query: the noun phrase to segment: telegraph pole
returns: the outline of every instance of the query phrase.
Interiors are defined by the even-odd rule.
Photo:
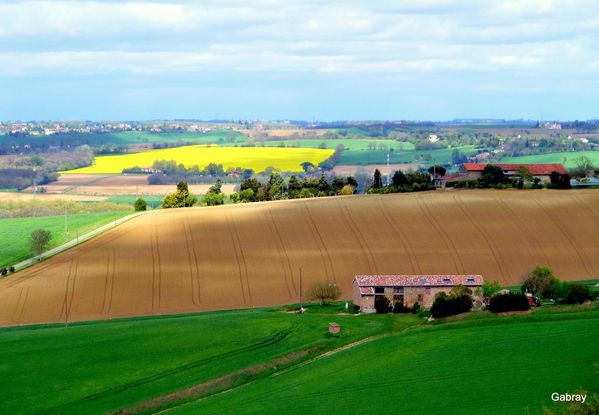
[[[67,207],[65,204],[64,217],[64,233],[67,234],[68,234],[68,224],[67,211]]]
[[[390,153],[390,147],[388,148],[387,159],[387,186],[391,185],[390,184],[390,156],[389,151]]]
[[[299,268],[300,278],[300,282],[299,286],[300,286],[299,292],[300,304],[300,313],[303,313],[303,282],[302,271],[302,267]]]

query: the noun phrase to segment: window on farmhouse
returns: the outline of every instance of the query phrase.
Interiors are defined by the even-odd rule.
[[[375,294],[384,294],[384,287],[375,287]]]

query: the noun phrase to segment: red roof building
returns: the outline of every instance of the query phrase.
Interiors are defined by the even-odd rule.
[[[442,292],[449,293],[454,286],[461,285],[474,289],[482,286],[483,280],[482,275],[356,275],[353,282],[353,302],[360,307],[361,312],[375,312],[375,303],[380,296],[386,296],[392,303],[401,302],[409,308],[417,302],[426,308],[431,306],[437,293]]]
[[[558,163],[550,164],[505,164],[499,163],[493,165],[499,166],[507,176],[513,175],[517,175],[520,168],[524,167],[534,176],[549,176],[554,170],[562,174],[567,174],[568,172],[564,166]],[[463,163],[459,170],[464,173],[469,172],[480,172],[481,174],[485,167],[489,163]]]

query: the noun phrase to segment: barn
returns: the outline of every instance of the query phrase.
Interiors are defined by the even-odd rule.
[[[475,292],[476,288],[482,287],[483,279],[481,275],[356,275],[353,281],[353,302],[360,307],[361,312],[375,312],[375,302],[378,296],[385,296],[393,303],[402,301],[405,306],[410,307],[417,302],[427,308],[431,306],[437,293],[442,292],[449,294],[452,288],[458,285],[469,287],[473,291],[475,300],[480,300],[480,293]]]

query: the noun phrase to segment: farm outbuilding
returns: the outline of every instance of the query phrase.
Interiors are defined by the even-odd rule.
[[[401,302],[408,307],[413,306],[416,302],[427,308],[431,306],[437,293],[444,292],[449,293],[454,286],[462,285],[472,289],[473,293],[475,288],[482,287],[483,279],[481,275],[356,275],[353,281],[353,302],[360,307],[360,312],[375,312],[375,302],[378,296],[386,296],[392,303]],[[474,299],[480,300],[475,292]]]

